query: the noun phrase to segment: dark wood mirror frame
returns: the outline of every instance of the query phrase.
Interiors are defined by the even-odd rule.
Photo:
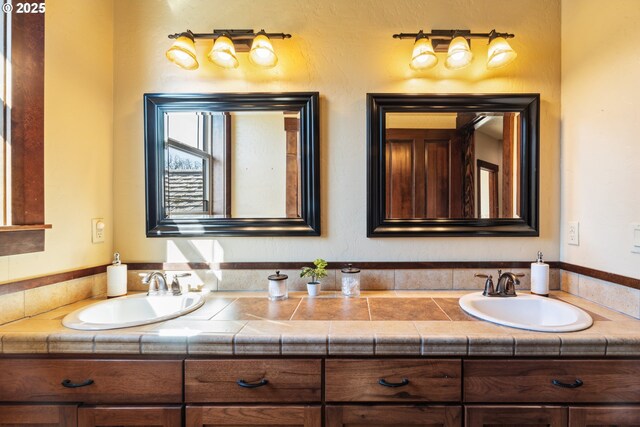
[[[484,94],[480,95],[460,94],[440,94],[436,95],[416,94],[367,94],[367,237],[461,236],[539,236],[539,107],[540,101],[539,94]],[[520,199],[519,218],[465,219],[387,219],[385,201],[385,154],[386,114],[400,112],[410,113],[423,112],[461,112],[465,113],[484,112],[520,112],[520,151],[521,155],[519,183]]]
[[[320,235],[320,180],[319,157],[319,95],[316,91],[305,93],[246,93],[174,94],[144,94],[145,149],[146,201],[146,237],[192,237],[215,236],[309,236]],[[301,197],[300,218],[186,218],[172,219],[164,216],[163,173],[165,161],[164,146],[164,113],[174,111],[300,111],[300,151]]]

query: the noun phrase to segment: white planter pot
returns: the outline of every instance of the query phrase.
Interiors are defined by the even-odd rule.
[[[307,287],[308,295],[312,297],[318,296],[320,293],[320,289],[321,285],[320,282],[310,282],[306,285]]]

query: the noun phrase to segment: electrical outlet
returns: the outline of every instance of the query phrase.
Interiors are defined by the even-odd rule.
[[[632,243],[631,252],[640,254],[640,223],[632,223],[631,225],[632,239]]]
[[[93,218],[92,221],[92,243],[103,243],[104,241],[105,230],[105,226],[104,222],[102,218]]]
[[[567,243],[570,245],[574,245],[578,246],[579,244],[579,222],[575,221],[569,221],[567,225],[568,225],[567,230]]]

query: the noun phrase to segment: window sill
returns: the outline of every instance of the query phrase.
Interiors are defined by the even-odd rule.
[[[44,251],[45,235],[44,230],[53,228],[51,224],[37,224],[35,225],[22,225],[0,226],[0,234],[2,234],[2,238],[0,238],[0,256],[4,256],[31,253]]]

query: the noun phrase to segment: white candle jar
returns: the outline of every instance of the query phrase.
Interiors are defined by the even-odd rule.
[[[288,298],[288,294],[287,283],[288,276],[284,274],[280,274],[277,270],[275,275],[270,275],[268,278],[268,288],[269,300],[284,300]]]
[[[343,296],[350,297],[358,297],[360,294],[360,269],[352,267],[352,264],[348,264],[348,267],[341,270],[341,287]]]

